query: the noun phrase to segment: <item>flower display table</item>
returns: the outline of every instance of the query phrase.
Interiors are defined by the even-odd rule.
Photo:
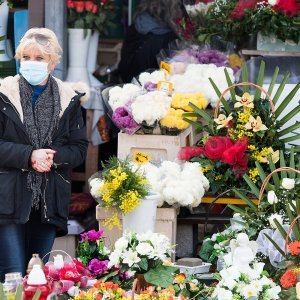
[[[151,156],[151,160],[167,160],[174,161],[177,157],[177,155],[181,147],[194,145],[194,139],[192,127],[191,126],[176,136],[161,135],[139,134],[130,135],[123,133],[118,134],[118,158],[124,158],[129,155],[132,156],[136,151],[140,151],[147,154]]]
[[[172,245],[175,245],[176,241],[177,216],[176,208],[157,208],[157,214],[156,219],[155,232],[165,234],[170,240]],[[105,229],[106,245],[109,248],[114,245],[115,241],[122,236],[122,229],[115,227],[111,230],[105,227],[103,223],[106,219],[110,217],[112,213],[116,211],[116,209],[112,208],[108,210],[98,205],[96,208],[96,218],[99,224],[99,229]],[[121,213],[120,216],[121,219]]]

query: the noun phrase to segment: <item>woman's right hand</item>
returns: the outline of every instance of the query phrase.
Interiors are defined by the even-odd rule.
[[[33,150],[31,157],[32,168],[38,172],[49,172],[53,164],[53,158],[56,151],[51,149],[40,149],[36,150]]]

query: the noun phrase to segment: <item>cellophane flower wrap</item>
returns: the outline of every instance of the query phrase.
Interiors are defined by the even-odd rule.
[[[113,0],[79,0],[81,1],[73,0],[66,0],[67,6],[67,18],[68,28],[73,28],[88,29],[97,30],[101,34],[108,34],[108,29],[114,27],[112,20],[114,14],[115,8],[115,4]]]
[[[133,117],[130,109],[129,106],[124,106],[116,108],[112,115],[112,119],[115,125],[124,132],[130,135],[134,134],[140,127],[140,125],[135,121]]]
[[[144,175],[135,168],[134,169],[128,158],[123,160],[116,157],[112,157],[103,164],[103,169],[101,173],[101,178],[97,177],[90,180],[90,189],[91,195],[99,201],[102,206],[108,209],[114,207],[118,208],[122,213],[126,214],[133,211],[148,194],[150,189],[150,185]],[[104,222],[106,227],[111,228],[115,225],[120,226],[118,215],[115,214]]]

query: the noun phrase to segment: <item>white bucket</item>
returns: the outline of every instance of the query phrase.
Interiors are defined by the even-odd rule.
[[[155,230],[156,217],[157,203],[161,196],[159,193],[154,192],[150,192],[149,195],[144,198],[136,209],[130,213],[123,215],[123,234],[127,231],[133,231],[131,232],[141,233],[145,232],[150,231],[154,232]]]

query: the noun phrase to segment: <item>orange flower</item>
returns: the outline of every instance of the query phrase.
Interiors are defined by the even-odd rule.
[[[288,246],[289,252],[293,255],[299,255],[300,253],[300,241],[293,241],[295,242],[291,242]]]
[[[281,286],[286,289],[288,289],[296,285],[297,280],[295,272],[292,270],[287,270],[283,275],[280,280]]]
[[[175,279],[175,283],[180,284],[184,283],[186,279],[186,277],[184,273],[178,273],[180,274],[176,275]]]

